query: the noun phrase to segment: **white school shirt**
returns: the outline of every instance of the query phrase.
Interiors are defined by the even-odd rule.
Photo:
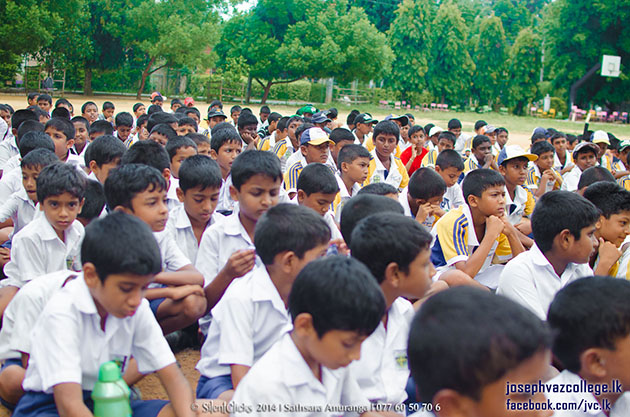
[[[384,166],[376,154],[375,148],[371,153],[372,158],[375,163],[375,168],[365,184],[369,184],[377,182],[383,182],[391,185],[400,191],[400,186],[403,179],[403,174],[400,172],[399,167],[393,154],[390,155],[390,169],[386,178],[385,175],[385,168]]]
[[[442,202],[441,201],[440,206],[446,213],[452,209],[459,207],[465,203],[462,190],[460,184],[457,183],[452,186],[447,188],[446,193],[444,194]]]
[[[11,157],[19,154],[19,149],[16,142],[16,138],[11,134],[7,134],[6,138],[0,143],[0,166],[3,170],[5,164]]]
[[[456,140],[454,150],[458,152],[461,156],[462,155],[464,154],[466,149],[466,145],[471,138],[472,137],[468,135],[461,132],[459,136]],[[430,140],[428,142],[432,143]]]
[[[83,390],[91,391],[98,378],[99,367],[105,362],[115,360],[121,365],[123,375],[131,357],[136,359],[139,372],[146,374],[159,370],[176,362],[175,358],[145,298],[132,317],[117,318],[110,314],[105,320],[105,331],[101,327],[101,317],[98,313],[94,300],[84,280],[83,276],[79,276],[54,294],[44,309],[31,334],[32,345],[30,358],[23,384],[25,390],[52,394],[54,385],[65,383],[79,383]]]
[[[334,407],[347,406],[366,411],[370,411],[370,404],[347,367],[331,370],[321,365],[321,383],[314,375],[295,345],[289,334],[285,334],[248,372],[238,385],[233,398],[234,403],[252,407],[246,411],[237,410],[230,415],[237,417],[242,416],[269,416],[268,412],[261,412],[256,408],[256,404],[279,404],[282,412],[272,413],[277,415],[301,417],[314,416],[322,417],[343,416],[355,416],[359,413],[326,410],[326,406]],[[301,407],[292,411],[289,407]],[[311,412],[302,411],[307,408],[311,408]]]
[[[169,218],[166,227],[167,232],[171,235],[176,244],[193,265],[196,261],[198,249],[198,242],[196,238],[189,218],[183,204],[173,210],[169,215]],[[204,231],[217,222],[226,217],[215,211],[211,216],[209,221]]]
[[[65,163],[73,166],[77,168],[77,170],[87,177],[87,174],[84,169],[85,167],[85,160],[83,156],[76,155],[71,152],[68,152],[68,155]]]
[[[215,211],[235,211],[238,205],[238,203],[232,199],[229,190],[232,183],[231,172],[226,179],[222,179],[222,183],[219,194],[219,200],[215,209]]]
[[[31,200],[28,196],[25,189],[22,186],[22,189],[12,194],[6,202],[0,206],[0,222],[4,222],[10,218],[13,220],[14,229],[11,235],[12,236],[16,234],[34,219],[38,212],[42,214],[40,210],[38,210],[38,205]]]
[[[286,165],[287,169],[288,169],[298,162],[301,162],[302,167],[306,167],[308,164],[304,156],[298,147],[298,150],[291,155],[288,159]],[[334,174],[338,171],[335,163],[329,151],[328,150],[327,160],[325,164],[331,169]]]
[[[331,234],[331,240],[342,239],[343,241],[343,236],[340,231],[339,227],[337,225],[335,218],[335,214],[330,208],[322,217],[325,222],[328,226],[330,230]],[[297,194],[293,198],[285,202],[289,204],[299,205]]]
[[[69,277],[76,277],[77,273],[67,270],[63,270],[41,276],[29,282],[19,291],[15,295],[8,305],[3,315],[2,326],[0,333],[0,360],[15,359],[21,359],[21,352],[30,353],[31,349],[31,342],[30,333],[49,299],[56,291],[60,289]]]
[[[356,195],[362,189],[362,185],[358,183],[355,183],[352,188],[351,193],[347,188],[340,175],[339,174],[335,174],[336,179],[340,190],[339,193],[339,199],[338,206],[334,207],[335,217],[335,221],[340,224],[341,212],[343,207],[348,200]]]
[[[593,272],[588,264],[579,264],[569,263],[560,278],[556,273],[550,263],[535,243],[530,250],[520,254],[506,264],[501,275],[497,293],[505,296],[524,306],[533,312],[542,320],[546,320],[548,309],[554,297],[559,290],[579,278],[592,276]]]
[[[21,167],[17,167],[9,171],[3,171],[2,179],[0,177],[0,203],[6,202],[12,194],[18,191],[23,188],[22,179],[22,174]]]
[[[506,212],[508,219],[512,225],[516,225],[520,223],[525,215],[526,204],[528,200],[528,192],[523,186],[517,185],[515,189],[515,193],[514,200],[512,200],[506,186],[504,187],[505,195],[505,200]]]
[[[76,220],[65,230],[65,243],[60,240],[52,226],[48,221],[45,215],[39,215],[12,238],[11,261],[5,265],[4,271],[8,279],[2,282],[2,286],[15,286],[20,288],[27,282],[39,276],[64,269],[68,269],[77,271],[81,270],[80,248],[84,233],[84,229],[81,223]]]
[[[566,157],[565,164],[567,164],[563,167],[556,153],[554,151],[554,157],[553,168],[554,168],[560,172],[563,168],[570,167],[574,166],[574,163],[572,161],[570,151],[565,149],[565,159]]]
[[[178,200],[176,189],[179,187],[179,179],[174,177],[171,175],[169,182],[169,188],[167,192],[167,199],[166,203],[169,211],[169,213],[176,208],[184,204]]]
[[[570,191],[572,192],[577,191],[579,182],[582,172],[580,168],[576,164],[573,169],[563,175],[563,182],[560,188],[561,190]]]
[[[179,270],[185,266],[191,265],[191,261],[181,250],[173,235],[166,230],[159,232],[152,232],[160,248],[162,265],[162,271],[170,272],[174,272]]]
[[[232,282],[221,299],[212,310],[212,319],[206,339],[201,349],[201,358],[196,367],[200,374],[209,378],[231,374],[230,364],[237,364],[251,367],[287,332],[293,327],[286,307],[271,279],[264,265],[256,267],[243,277]]]
[[[535,164],[531,163],[532,168],[533,166],[534,174],[535,178],[538,178],[540,183],[542,180],[542,174],[539,167]],[[555,186],[556,180],[550,180],[544,185],[545,187],[545,193],[553,190],[554,186]],[[527,185],[530,190],[536,190],[540,187],[538,185],[543,186],[543,184],[539,184],[533,183]],[[559,170],[557,173],[559,174]]]
[[[626,392],[619,397],[610,410],[610,414],[606,414],[600,410],[601,407],[592,392],[582,392],[578,389],[575,389],[576,392],[565,392],[561,393],[549,392],[545,393],[547,398],[555,405],[559,403],[565,404],[582,405],[579,410],[572,410],[568,411],[558,410],[554,412],[553,417],[626,417],[630,415],[630,394]],[[579,387],[580,385],[585,383],[580,376],[567,370],[566,369],[545,384],[558,384],[566,387],[570,385]]]
[[[400,296],[394,302],[388,311],[386,329],[381,320],[376,330],[361,344],[361,356],[359,360],[351,363],[349,367],[353,375],[356,379],[362,391],[371,402],[394,404],[402,404],[407,398],[406,387],[410,372],[407,363],[407,344],[410,324],[414,315],[414,310],[412,304]]]
[[[22,159],[20,154],[18,154],[13,156],[7,161],[2,169],[7,172],[8,172],[15,168],[20,167],[21,167],[21,159]]]
[[[618,267],[617,272],[615,278],[630,279],[630,235],[625,238],[625,239],[619,249],[622,253],[622,254],[618,261]]]

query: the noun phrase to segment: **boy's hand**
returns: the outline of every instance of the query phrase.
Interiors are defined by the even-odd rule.
[[[6,248],[0,248],[0,265],[4,266],[7,263],[11,260],[11,254],[10,249]]]
[[[174,300],[179,300],[184,298],[190,295],[195,294],[205,298],[205,294],[202,287],[198,285],[183,285],[181,286],[171,287],[171,297],[168,297]]]
[[[492,153],[491,153],[487,155],[486,154],[485,159],[483,165],[484,168],[489,168],[494,160],[494,157]]]
[[[547,184],[545,183],[556,179],[556,177],[554,173],[551,169],[548,169],[544,171],[541,178],[541,184]]]
[[[241,134],[241,136],[246,143],[247,144],[249,145],[250,143],[255,142],[255,141],[258,136],[257,134],[249,134],[251,133],[247,131],[243,131]]]
[[[337,247],[337,251],[339,255],[348,256],[349,254],[349,249],[347,245],[343,239],[341,238],[337,238],[339,239],[334,239],[329,242],[329,245],[336,245]]]
[[[491,240],[496,240],[504,230],[506,226],[503,219],[494,215],[492,215],[487,218],[486,223],[486,235],[493,239]]]
[[[600,236],[599,241],[599,246],[598,250],[599,258],[599,264],[607,267],[607,271],[619,259],[622,254],[613,243],[604,240]]]
[[[430,214],[431,210],[431,204],[429,203],[424,203],[426,204],[419,205],[419,207],[416,215],[416,219],[420,224],[424,223]]]
[[[248,249],[246,250],[239,250],[235,252],[231,255],[223,269],[228,276],[234,278],[240,277],[246,274],[254,267],[255,263],[255,249]]]
[[[431,215],[435,216],[436,218],[440,218],[445,215],[446,212],[439,206],[441,205],[431,205]]]

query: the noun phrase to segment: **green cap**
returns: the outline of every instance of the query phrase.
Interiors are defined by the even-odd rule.
[[[299,109],[296,113],[301,116],[305,113],[310,113],[312,114],[317,113],[318,109],[312,105],[308,104],[310,105],[306,105]]]

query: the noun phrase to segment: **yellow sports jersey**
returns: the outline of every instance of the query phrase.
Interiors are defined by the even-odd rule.
[[[526,178],[525,186],[530,190],[534,190],[539,188],[542,175],[537,165],[533,164],[528,168],[527,180]],[[547,189],[545,192],[560,189],[561,183],[556,179],[555,181],[551,181],[546,185]],[[555,168],[553,168],[554,172],[561,178],[560,172]]]
[[[478,163],[477,159],[474,155],[470,154],[472,155],[469,158],[464,161],[464,174],[466,174],[471,171],[482,168],[482,166]]]
[[[598,161],[599,165],[611,171],[613,170],[613,167],[612,156],[606,153],[602,158],[598,159]]]
[[[369,166],[368,177],[363,185],[366,185],[372,183],[384,182],[393,186],[399,190],[399,191],[407,187],[409,180],[409,176],[404,165],[400,159],[390,154],[390,170],[386,171],[383,165],[376,155],[375,151],[371,151],[371,158]]]
[[[266,137],[259,142],[258,147],[257,149],[260,150],[264,151],[268,151],[270,150],[270,146],[269,137]]]
[[[624,164],[621,160],[617,158],[613,158],[613,161],[612,166],[614,171],[619,172],[627,170]]]
[[[375,144],[374,146],[372,134],[370,134],[368,138],[364,141],[363,146],[366,147],[369,152],[372,152],[375,148]],[[397,144],[394,154],[397,158],[400,158],[402,151],[399,144]],[[399,137],[399,143],[401,139]]]
[[[295,151],[291,143],[289,138],[285,138],[274,145],[272,152],[280,159],[282,172],[285,173],[287,168],[286,163],[289,158]]]
[[[285,189],[289,192],[295,192],[297,188],[297,182],[300,174],[303,168],[301,161],[298,161],[288,168],[284,176],[284,183]]]
[[[437,149],[434,149],[430,151],[423,157],[421,164],[422,167],[435,167],[436,160],[438,155],[438,153]]]

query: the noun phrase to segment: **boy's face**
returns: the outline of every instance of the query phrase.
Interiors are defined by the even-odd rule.
[[[507,143],[508,139],[508,133],[503,131],[501,131],[497,136],[497,143],[502,147]]]
[[[194,112],[191,112],[187,114],[187,116],[193,119],[198,126],[200,122],[200,119],[198,115]],[[196,131],[193,131],[193,133],[196,133]]]
[[[554,139],[552,146],[553,145],[557,154],[562,155],[566,152],[566,148],[567,142],[565,138],[555,138],[557,139]]]
[[[347,366],[353,361],[360,359],[361,344],[368,336],[362,335],[355,331],[339,330],[331,330],[327,332],[320,338],[317,335],[314,329],[308,333],[308,340],[305,344],[308,348],[308,353],[315,361],[328,368],[333,370]]]
[[[166,197],[167,193],[166,189],[162,190],[158,188],[149,188],[135,195],[131,201],[131,210],[127,209],[122,209],[126,212],[134,215],[149,225],[153,232],[159,232],[164,230],[168,219],[168,209],[166,201]]]
[[[261,113],[259,114],[261,122],[263,123],[268,119],[269,115],[269,113]]]
[[[552,168],[554,163],[554,152],[550,151],[548,152],[542,153],[535,162],[535,163],[539,168],[541,171],[541,173],[547,170]]]
[[[52,106],[48,101],[44,100],[39,100],[37,103],[38,106],[43,110],[47,112],[49,111]]]
[[[136,118],[144,114],[146,114],[146,109],[144,105],[141,106],[140,105],[134,113],[136,117]]]
[[[235,124],[236,124],[240,115],[240,111],[238,110],[235,111],[231,113],[231,117],[233,120]]]
[[[627,159],[628,155],[630,152],[630,147],[627,147],[617,153],[619,154],[618,158],[625,164],[627,164]],[[626,168],[628,168],[627,166]]]
[[[598,147],[600,148],[598,156],[600,158],[603,156],[608,148],[608,145],[605,143],[597,143]]]
[[[369,158],[365,157],[355,158],[350,164],[346,162],[342,163],[342,170],[350,179],[350,180],[361,184],[367,179],[369,171]]]
[[[75,134],[74,143],[79,146],[79,147],[84,145],[87,141],[89,139],[89,135],[88,130],[83,122],[78,121],[73,123],[75,130]]]
[[[432,283],[432,276],[437,272],[430,260],[430,252],[429,247],[421,250],[413,261],[409,264],[407,273],[398,269],[399,279],[399,284],[398,289],[403,296],[414,299],[417,298],[422,298],[429,289]]]
[[[0,118],[2,118],[7,124],[10,129],[11,127],[11,115],[9,111],[7,110],[0,110]]]
[[[454,134],[457,139],[461,134],[462,128],[460,127],[458,128],[448,129],[448,131]]]
[[[396,148],[398,139],[394,134],[380,133],[374,140],[375,150],[380,156],[384,158],[388,158]]]
[[[209,128],[211,129],[219,123],[225,121],[225,117],[221,116],[213,116],[209,121]]]
[[[210,220],[218,203],[219,199],[220,188],[207,187],[203,189],[199,185],[184,192],[179,187],[177,190],[177,194],[179,199],[184,205],[185,210],[192,223],[201,224],[207,224]]]
[[[364,136],[369,134],[373,132],[373,124],[371,123],[358,123],[355,128],[358,132],[359,134]]]
[[[312,163],[323,163],[325,164],[328,158],[328,153],[330,146],[329,142],[327,142],[317,145],[305,144],[300,147],[302,153],[306,160],[307,164]]]
[[[43,114],[39,116],[39,122],[45,125],[50,119],[50,116],[47,114]]]
[[[161,100],[155,100],[151,103],[160,107],[164,106],[163,105],[163,101]]]
[[[573,235],[569,234],[569,244],[566,249],[566,252],[571,254],[573,258],[570,262],[577,263],[586,263],[590,261],[591,254],[597,247],[599,243],[597,237],[595,236],[596,228],[594,224],[581,229],[579,239],[575,239]]]
[[[73,139],[68,140],[65,135],[63,131],[59,130],[52,126],[50,126],[45,129],[45,133],[49,135],[52,139],[54,143],[55,147],[55,153],[61,161],[67,160],[68,150],[74,143]]]
[[[94,160],[90,162],[90,168],[97,178],[100,183],[103,185],[108,177],[110,171],[120,165],[120,156],[112,161],[104,164],[99,167]]]
[[[114,114],[115,110],[116,109],[109,108],[104,110],[103,111],[103,116],[107,119],[112,118]]]
[[[490,142],[484,142],[480,144],[479,144],[477,148],[473,148],[472,151],[473,155],[475,156],[479,163],[483,165],[486,161],[486,157],[492,153],[492,146]]]
[[[188,134],[189,133],[196,133],[196,132],[193,126],[189,125],[180,125],[182,126],[178,126],[177,132],[179,136],[184,136]]]
[[[406,143],[407,141],[408,143],[409,139],[408,133],[410,126],[408,123],[406,126],[402,126],[400,129],[400,134],[402,138]]]
[[[242,215],[255,222],[270,208],[274,206],[278,203],[280,187],[282,182],[281,178],[273,179],[266,175],[260,174],[256,174],[242,184],[239,191],[234,186],[230,186],[230,194],[232,199],[239,202],[239,208]]]
[[[620,213],[612,214],[608,219],[604,216],[600,216],[600,219],[597,225],[599,235],[606,241],[613,243],[616,247],[620,247],[625,239],[630,233],[630,211],[621,211]]]
[[[21,167],[22,175],[22,184],[28,196],[33,202],[37,202],[37,196],[36,189],[37,191],[36,181],[42,168],[39,166],[33,167],[27,166]]]
[[[444,150],[454,149],[453,142],[447,139],[443,138],[438,141],[437,147],[438,149],[438,153],[440,153]]]
[[[27,98],[28,105],[31,106],[37,105],[37,96],[36,96],[32,98]]]
[[[499,171],[504,177],[507,184],[514,185],[522,185],[525,183],[527,176],[528,160],[525,158],[514,158],[516,159],[510,160],[499,166]]]
[[[242,151],[242,143],[239,141],[233,140],[235,141],[229,141],[223,144],[219,149],[218,155],[214,150],[210,150],[210,154],[217,162],[222,172],[224,178],[228,175],[231,170],[231,166],[236,158]]]
[[[336,197],[336,193],[326,194],[327,193],[316,192],[308,195],[302,190],[298,190],[297,197],[298,195],[298,202],[299,204],[312,209],[318,213],[319,215],[323,216],[329,211],[332,204]]]
[[[333,146],[330,147],[330,151],[336,166],[338,154],[341,149],[346,146],[353,143],[353,141],[345,140],[341,140]]]
[[[590,152],[582,152],[578,154],[575,160],[575,164],[579,167],[581,171],[583,171],[591,167],[596,165],[597,161],[597,157],[594,153],[589,151]]]
[[[84,112],[82,116],[87,119],[90,123],[90,124],[97,120],[98,116],[98,110],[96,106],[94,105],[88,105],[85,109],[85,114]]]
[[[171,171],[176,178],[179,178],[178,172],[180,167],[184,160],[192,156],[197,155],[197,150],[192,147],[185,147],[177,149],[176,154],[171,161]]]
[[[95,140],[97,138],[106,134],[105,133],[104,131],[94,131],[90,133],[89,132],[90,142],[91,142]]]
[[[414,145],[415,145],[417,150],[421,150],[424,146],[425,140],[425,135],[423,131],[419,130],[414,133],[410,136],[409,141]]]
[[[171,106],[171,110],[174,112],[181,107],[182,107],[181,104],[176,102],[177,103],[172,104]]]
[[[62,194],[54,196],[50,196],[44,199],[43,203],[41,203],[40,208],[44,213],[48,221],[60,237],[63,233],[69,227],[76,218],[76,217],[81,210],[83,205],[83,201],[67,192],[62,193]]]
[[[168,138],[164,135],[156,132],[154,132],[150,134],[148,139],[153,141],[161,145],[161,146],[165,146],[168,142]]]
[[[244,141],[248,144],[249,144],[253,141],[258,137],[257,132],[256,134],[257,125],[253,124],[251,124],[238,129],[240,135]]]
[[[123,141],[127,140],[129,136],[131,133],[132,128],[129,126],[117,126],[116,128],[117,134],[119,139]]]
[[[601,360],[601,365],[605,364],[607,374],[605,380],[601,383],[610,383],[617,379],[626,392],[630,386],[630,335],[628,335],[615,341],[614,345],[614,349],[596,348],[599,352]]]
[[[481,213],[487,217],[494,215],[500,217],[505,214],[505,187],[502,185],[494,185],[483,191],[481,197],[469,196],[469,204],[472,206],[477,208]],[[470,204],[472,199],[473,204]]]
[[[295,134],[296,130],[302,123],[299,121],[294,121],[289,124],[287,129],[288,131],[288,135],[290,139],[294,144],[296,140],[296,136]]]
[[[438,166],[436,165],[435,169],[438,174],[443,178],[447,186],[447,187],[451,187],[456,184],[462,172],[462,171],[457,169],[457,168],[452,166],[447,168],[443,170]]]
[[[149,133],[147,129],[146,128],[146,122],[145,122],[136,128],[138,135],[139,140],[147,140],[149,136]]]
[[[202,143],[197,144],[198,150],[198,154],[201,155],[210,156],[211,145],[210,144],[205,142],[200,142]]]

